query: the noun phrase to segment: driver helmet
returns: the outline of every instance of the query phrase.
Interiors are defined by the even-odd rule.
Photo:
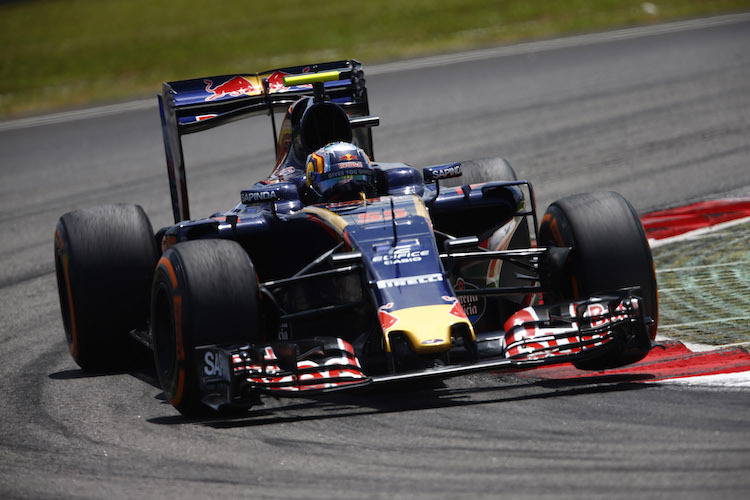
[[[361,199],[363,193],[366,199],[376,197],[375,180],[375,173],[367,155],[363,150],[352,144],[344,142],[334,142],[323,147],[308,156],[306,164],[306,184],[321,202],[333,202],[350,201]]]

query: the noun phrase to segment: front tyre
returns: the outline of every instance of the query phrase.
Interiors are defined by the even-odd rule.
[[[548,303],[585,298],[598,293],[612,291],[625,287],[639,286],[640,290],[635,293],[642,298],[641,305],[644,314],[654,320],[653,324],[637,332],[636,337],[626,345],[622,342],[612,342],[596,357],[577,363],[579,369],[606,369],[638,361],[646,355],[656,334],[658,313],[657,288],[652,256],[644,230],[634,209],[620,194],[613,192],[597,192],[569,196],[551,204],[547,210],[540,226],[539,247],[572,247],[569,263],[565,270],[554,283],[550,283],[552,291],[544,297]]]
[[[138,346],[128,334],[133,329],[146,327],[149,311],[149,289],[158,253],[151,225],[143,209],[136,205],[109,205],[70,212],[60,218],[55,232],[54,251],[58,289],[66,340],[72,356],[77,364],[86,372],[104,371],[127,368],[137,353]]]
[[[168,401],[183,415],[192,417],[210,414],[210,409],[201,402],[200,382],[198,374],[198,362],[195,358],[195,346],[215,344],[239,344],[256,343],[260,337],[259,302],[259,289],[255,270],[249,257],[238,243],[227,240],[200,240],[181,243],[167,250],[157,264],[153,282],[151,301],[151,330],[156,368],[161,386]]]

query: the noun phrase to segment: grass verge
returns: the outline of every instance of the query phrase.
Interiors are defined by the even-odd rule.
[[[747,10],[750,0],[661,0],[649,2],[631,0],[414,0],[405,3],[385,0],[362,2],[332,0],[319,4],[303,0],[288,0],[280,4],[272,2],[233,2],[217,3],[177,0],[162,3],[151,0],[0,0],[0,41],[4,49],[0,65],[0,117],[4,117],[142,96],[156,93],[162,81],[229,73],[261,71],[287,65],[353,57],[370,64],[377,62],[562,35]]]

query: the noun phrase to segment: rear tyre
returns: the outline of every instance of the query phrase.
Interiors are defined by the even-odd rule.
[[[441,185],[452,186],[481,183],[493,181],[500,181],[505,182],[517,180],[516,173],[507,160],[498,157],[479,159],[461,162],[462,177],[441,181]]]
[[[85,371],[106,371],[128,368],[140,349],[128,334],[133,329],[146,327],[149,313],[149,290],[157,255],[152,227],[143,209],[136,205],[109,205],[71,212],[62,216],[57,225],[54,244],[57,281],[66,340],[74,360]]]
[[[256,343],[260,339],[259,290],[255,269],[246,252],[236,242],[227,240],[202,240],[180,243],[167,250],[157,264],[151,295],[151,330],[156,368],[161,386],[168,401],[182,414],[189,417],[211,415],[211,410],[201,402],[199,379],[200,360],[195,359],[195,346],[215,344],[239,344]]]
[[[627,345],[623,342],[612,342],[595,357],[575,364],[580,369],[605,369],[631,363],[643,358],[650,348],[650,340],[655,339],[658,314],[657,288],[652,256],[642,225],[633,207],[620,194],[612,192],[596,192],[569,196],[555,202],[548,208],[542,221],[539,233],[539,247],[572,247],[569,263],[562,275],[551,286],[553,290],[544,297],[548,303],[584,298],[595,294],[632,286],[639,286],[641,290],[635,293],[641,297],[641,306],[645,315],[653,319],[654,323],[645,328]]]

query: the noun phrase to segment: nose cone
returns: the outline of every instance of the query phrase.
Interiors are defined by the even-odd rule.
[[[475,339],[473,329],[459,302],[455,301],[451,304],[445,304],[414,307],[387,312],[388,322],[381,321],[383,328],[387,352],[391,351],[389,334],[400,332],[405,335],[416,354],[438,354],[451,349],[451,328],[458,324],[466,324],[474,341]]]

